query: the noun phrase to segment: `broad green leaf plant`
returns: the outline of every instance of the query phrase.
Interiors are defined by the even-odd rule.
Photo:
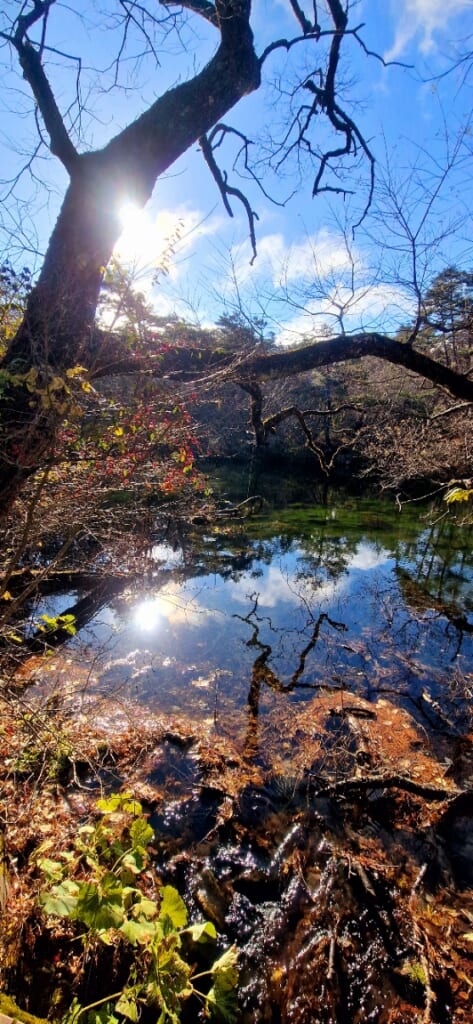
[[[197,974],[186,957],[197,944],[216,941],[217,933],[213,923],[208,921],[189,925],[186,906],[174,886],[157,884],[157,891],[149,895],[150,862],[148,847],[155,834],[143,815],[141,806],[129,793],[119,793],[98,801],[97,806],[101,816],[97,823],[80,826],[71,848],[51,856],[52,840],[43,843],[35,855],[36,863],[44,881],[39,899],[43,912],[50,917],[78,922],[82,927],[79,934],[85,952],[93,943],[119,947],[122,942],[126,952],[133,951],[132,965],[126,982],[120,989],[85,1007],[74,998],[62,1024],[115,1024],[124,1019],[136,1024],[145,1006],[157,1011],[156,1024],[179,1024],[183,1003],[192,996],[200,1000],[207,1017],[231,1024],[236,1020],[236,992],[238,981],[237,952],[233,947],[225,951],[209,969]]]

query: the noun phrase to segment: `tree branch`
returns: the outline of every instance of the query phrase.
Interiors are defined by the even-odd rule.
[[[300,25],[305,36],[321,30],[317,24],[317,23],[312,24],[306,16],[297,0],[289,0],[291,6],[296,18]]]
[[[38,52],[26,35],[28,29],[42,18],[46,19],[53,0],[36,0],[33,11],[18,18],[16,32],[9,40],[17,51],[24,78],[29,84],[50,138],[50,148],[52,153],[59,158],[67,170],[71,174],[78,161],[78,154],[69,136],[41,61],[41,55],[44,44],[44,29],[42,35],[41,47]]]
[[[114,138],[100,153],[91,154],[109,167],[112,175],[132,184],[138,201],[142,204],[148,200],[158,177],[196,141],[204,136],[241,98],[259,87],[261,78],[259,62],[254,49],[250,20],[250,0],[217,0],[215,6],[221,38],[219,49],[204,69],[191,79],[178,85],[158,98],[152,106]],[[202,13],[201,6],[192,1],[185,6]]]
[[[342,335],[296,349],[285,350],[267,355],[245,357],[240,353],[194,347],[177,346],[144,358],[131,358],[125,344],[120,355],[119,339],[114,339],[113,348],[107,342],[107,335],[102,335],[102,343],[97,337],[90,378],[97,379],[122,373],[157,372],[161,377],[173,376],[177,379],[196,380],[208,375],[210,369],[213,374],[235,379],[236,383],[250,393],[257,381],[282,379],[333,364],[373,356],[400,366],[421,376],[466,402],[473,403],[473,380],[403,343],[377,333],[362,333],[354,335]]]
[[[233,196],[241,202],[245,209],[247,216],[253,256],[250,262],[252,265],[257,255],[256,244],[255,221],[259,219],[257,214],[251,207],[247,198],[241,190],[228,184],[226,172],[221,172],[214,157],[212,144],[217,131],[226,133],[227,129],[222,125],[218,125],[208,136],[204,135],[198,140],[205,160],[218,186],[226,211],[232,219],[233,213],[229,200],[229,196]]]
[[[335,337],[326,341],[317,342],[303,348],[272,354],[265,357],[254,357],[245,365],[249,376],[261,379],[277,379],[290,374],[307,372],[319,367],[353,359],[360,359],[369,355],[377,357],[416,373],[461,399],[468,402],[473,401],[473,381],[403,343],[377,333],[361,333],[356,335]]]
[[[216,6],[207,0],[179,0],[179,4],[182,7],[205,18],[213,26],[218,27],[219,21]],[[176,7],[178,0],[158,0],[161,6],[166,7]]]
[[[348,17],[338,0],[328,0],[328,4],[335,28],[329,54],[328,65],[323,86],[316,85],[310,78],[304,83],[304,87],[313,93],[315,98],[308,120],[316,113],[318,108],[324,111],[335,131],[344,135],[344,144],[326,152],[321,157],[319,170],[316,176],[312,193],[314,197],[322,192],[335,192],[345,195],[349,194],[347,189],[328,185],[322,186],[321,183],[327,167],[331,159],[347,155],[352,152],[356,153],[357,145],[363,151],[370,165],[370,183],[368,197],[363,211],[357,223],[353,225],[353,232],[362,223],[371,205],[374,191],[374,173],[375,161],[367,142],[355,123],[337,103],[335,85],[342,41],[345,35],[349,34],[347,29]]]

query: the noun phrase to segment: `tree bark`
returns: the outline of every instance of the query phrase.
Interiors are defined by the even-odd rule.
[[[457,397],[473,403],[473,380],[462,374],[455,372],[445,365],[418,351],[410,345],[392,339],[378,333],[361,333],[356,335],[336,337],[294,350],[283,351],[266,356],[251,359],[247,365],[248,373],[252,379],[278,379],[292,374],[308,372],[319,367],[369,356],[374,356],[403,367],[429,380],[434,384],[444,388]]]

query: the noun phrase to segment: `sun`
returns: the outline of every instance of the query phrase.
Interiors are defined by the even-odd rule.
[[[114,250],[114,256],[125,264],[131,264],[135,267],[145,268],[151,266],[156,267],[168,257],[178,228],[179,216],[168,210],[161,211],[153,217],[144,209],[129,201],[121,205],[118,212],[119,220],[122,226],[122,231]]]
[[[141,263],[152,262],[156,254],[162,251],[164,240],[160,237],[147,212],[143,209],[130,202],[122,204],[118,212],[120,222],[122,226],[122,232],[115,247],[114,255],[125,263]]]

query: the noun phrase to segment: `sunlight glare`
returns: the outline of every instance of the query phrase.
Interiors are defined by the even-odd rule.
[[[115,255],[122,260],[134,262],[153,258],[152,253],[162,250],[163,239],[157,237],[157,233],[154,229],[148,214],[133,203],[129,202],[122,205],[119,211],[119,218],[122,225],[122,232],[115,248]]]
[[[133,620],[136,627],[143,631],[150,632],[154,630],[162,623],[163,617],[162,603],[158,597],[153,599],[146,599],[142,601],[135,607],[133,615]]]
[[[114,250],[114,256],[124,263],[138,264],[142,266],[157,265],[169,250],[170,240],[176,230],[179,218],[168,211],[162,211],[152,219],[147,211],[130,202],[126,202],[119,208],[119,219],[123,229]]]

